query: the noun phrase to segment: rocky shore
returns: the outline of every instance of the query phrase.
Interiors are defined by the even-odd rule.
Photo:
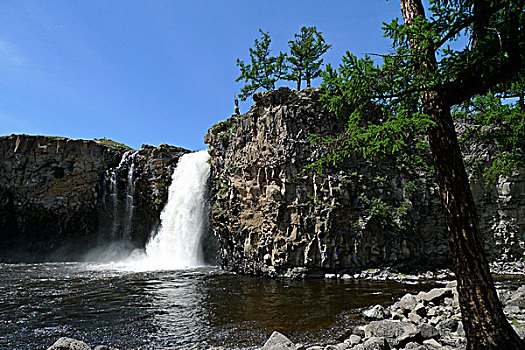
[[[261,350],[279,350],[283,349],[298,350],[375,350],[402,349],[406,350],[465,349],[466,341],[461,318],[455,281],[441,288],[437,288],[417,294],[406,294],[402,298],[386,308],[380,305],[376,305],[362,312],[363,317],[370,323],[355,328],[350,336],[341,343],[326,345],[317,345],[307,346],[300,344],[295,344],[283,335],[277,332],[273,333]],[[506,286],[499,286],[498,293],[504,308],[504,312],[512,326],[521,337],[525,339],[525,285],[516,289]]]
[[[343,275],[325,276],[329,278],[363,278],[377,280],[395,280],[407,283],[419,283],[431,280],[444,286],[415,294],[406,294],[390,305],[374,305],[360,311],[362,324],[348,331],[338,344],[296,344],[280,332],[274,332],[259,350],[404,350],[465,349],[466,341],[461,318],[456,287],[457,283],[452,272],[448,270],[442,270],[416,275],[399,274],[388,270],[371,269],[354,276]],[[519,282],[524,280],[522,264],[515,263],[504,268],[506,275],[495,275],[496,285],[505,315],[518,334],[525,339],[525,285]],[[102,344],[92,348],[84,342],[69,338],[59,338],[48,350],[119,350]],[[516,283],[509,274],[521,268],[521,274],[514,276]],[[215,347],[207,350],[230,350],[223,347]]]

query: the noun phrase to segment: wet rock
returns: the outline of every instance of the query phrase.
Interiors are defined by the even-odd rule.
[[[296,350],[295,344],[288,339],[287,337],[280,333],[276,331],[274,331],[270,337],[261,349],[262,350]]]
[[[66,337],[61,337],[63,338],[60,338],[50,347],[46,350],[91,350],[91,348],[85,343],[81,341]]]

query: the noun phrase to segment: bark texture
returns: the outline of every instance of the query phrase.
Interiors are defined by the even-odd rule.
[[[446,211],[450,249],[454,262],[458,286],[459,300],[467,341],[467,349],[525,349],[525,343],[514,331],[506,319],[499,301],[483,247],[481,235],[478,228],[477,213],[450,112],[450,106],[438,89],[429,88],[422,96],[422,111],[433,119],[437,125],[429,129],[428,136],[442,201]],[[424,9],[420,0],[401,0],[401,8],[405,23],[409,24],[415,18],[425,16]],[[418,42],[411,42],[412,46],[420,51],[423,56],[420,74],[428,74],[435,70],[437,66],[434,49],[426,47],[418,47]]]

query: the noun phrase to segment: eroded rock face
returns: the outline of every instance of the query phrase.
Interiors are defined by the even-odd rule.
[[[107,180],[109,171],[118,167],[123,155],[128,149],[109,140],[74,140],[66,138],[22,135],[0,136],[0,261],[34,261],[64,259],[72,259],[104,239],[104,230],[112,224],[112,211],[106,207],[108,188]],[[135,227],[130,235],[134,244],[141,246],[157,222],[161,210],[167,199],[167,189],[171,181],[171,171],[180,156],[189,151],[170,146],[144,146],[136,154],[136,175],[133,180],[135,193],[134,206]],[[125,190],[127,178],[117,173],[118,200],[125,200]]]
[[[160,214],[168,199],[168,192],[172,174],[180,158],[190,150],[163,144],[156,147],[144,144],[139,151],[129,150],[124,153],[118,166],[108,169],[105,174],[101,192],[99,236],[107,241],[112,241],[120,239],[128,239],[139,247],[143,247],[151,234],[157,229],[160,222]]]
[[[445,221],[435,183],[428,175],[397,166],[393,160],[379,163],[353,158],[342,164],[325,168],[322,174],[302,170],[322,155],[322,149],[310,142],[309,135],[313,134],[323,137],[337,134],[344,126],[335,116],[324,109],[319,101],[319,91],[312,89],[297,92],[284,87],[274,91],[257,94],[253,97],[256,103],[247,114],[234,116],[215,125],[204,139],[210,146],[212,173],[212,225],[220,246],[220,255],[223,266],[238,272],[291,276],[389,266],[412,269],[421,269],[445,266],[448,262],[448,245],[445,232]],[[496,226],[502,228],[487,240],[492,256],[515,260],[523,251],[525,215],[521,212],[525,198],[522,175],[517,174],[504,188],[512,189],[511,199],[499,198],[494,202],[494,191],[475,183],[474,190],[482,215],[481,228]],[[499,210],[504,202],[512,206],[501,215]],[[510,245],[513,254],[501,255],[502,250]]]

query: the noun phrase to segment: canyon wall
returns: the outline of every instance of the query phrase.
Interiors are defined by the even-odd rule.
[[[245,115],[235,115],[211,128],[205,138],[211,156],[212,226],[219,243],[222,265],[231,270],[246,273],[286,276],[300,276],[322,274],[328,272],[350,272],[374,267],[391,266],[407,270],[433,268],[447,265],[449,261],[444,215],[442,211],[437,186],[429,175],[401,167],[393,161],[373,162],[354,157],[336,165],[327,167],[321,173],[303,170],[322,155],[322,148],[311,143],[308,135],[329,136],[338,133],[344,125],[319,102],[319,90],[309,89],[298,92],[284,87],[273,91],[254,95],[255,105]],[[490,148],[475,144],[465,152],[466,159],[477,166],[470,168],[472,185],[480,214],[481,228],[485,235],[486,249],[493,260],[511,261],[523,259],[525,244],[525,179],[523,170],[501,181],[493,188],[485,186],[480,174],[484,160],[490,159]]]
[[[139,150],[135,151],[109,140],[75,140],[59,137],[13,135],[0,137],[0,261],[31,261],[75,259],[90,248],[109,240],[128,238],[132,245],[141,246],[158,223],[160,212],[167,199],[167,191],[171,178],[171,171],[180,156],[190,151],[164,144],[158,147],[144,146]],[[131,229],[126,233],[122,222],[115,223],[115,218],[124,214],[126,210],[131,211]],[[123,161],[123,154],[134,155],[127,162]],[[133,177],[128,176],[132,163],[134,168]],[[131,193],[132,201],[128,197]]]

